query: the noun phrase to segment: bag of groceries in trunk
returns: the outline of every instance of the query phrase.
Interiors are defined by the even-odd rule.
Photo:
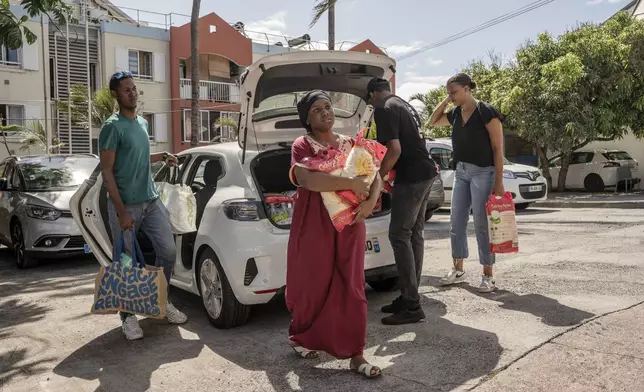
[[[501,197],[491,194],[486,205],[486,209],[488,220],[488,226],[490,241],[490,252],[494,254],[514,253],[518,252],[518,231],[516,222],[515,205],[511,193],[507,192]]]

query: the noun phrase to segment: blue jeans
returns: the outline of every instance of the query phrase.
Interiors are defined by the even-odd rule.
[[[451,204],[450,231],[452,254],[453,259],[465,259],[469,257],[467,238],[467,227],[469,219],[470,207],[472,211],[475,231],[477,240],[480,264],[484,266],[492,266],[495,262],[495,255],[490,253],[488,222],[486,211],[486,204],[492,192],[494,184],[494,167],[481,167],[468,163],[458,162],[455,173]]]
[[[134,233],[135,235],[141,230],[144,232],[152,244],[156,255],[155,266],[159,267],[163,267],[165,276],[169,286],[176,257],[176,247],[174,238],[167,211],[159,198],[145,202],[126,206],[127,212],[132,216],[135,221]],[[120,222],[114,205],[112,201],[108,199],[108,212],[113,244],[113,255],[116,251],[116,249],[121,233]],[[128,254],[132,255],[132,241],[125,240],[125,250]],[[121,318],[123,319],[129,315],[121,311]],[[126,240],[131,233],[126,232]]]

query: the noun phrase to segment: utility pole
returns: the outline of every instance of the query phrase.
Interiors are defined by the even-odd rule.
[[[71,102],[71,81],[70,74],[71,70],[70,63],[70,54],[69,31],[69,21],[66,24],[66,38],[65,36],[66,44],[66,64],[67,68],[66,72],[67,80],[67,97],[68,131],[68,153],[71,154],[72,152],[72,125]]]
[[[49,122],[48,115],[48,109],[49,103],[47,91],[47,71],[48,62],[46,58],[45,45],[45,38],[44,19],[42,14],[40,15],[41,35],[41,39],[37,42],[39,42],[41,46],[41,50],[43,65],[43,82],[44,104],[44,113],[46,148],[46,154],[49,155],[51,147],[51,138]],[[52,71],[50,68],[50,74]]]
[[[90,63],[89,38],[89,0],[84,0],[85,8],[84,16],[85,20],[85,29],[86,51],[86,62],[87,82],[88,104],[88,128],[89,152],[92,153],[92,101],[91,86]]]

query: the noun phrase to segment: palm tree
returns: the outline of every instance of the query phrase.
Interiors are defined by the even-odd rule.
[[[43,124],[37,120],[32,120],[27,122],[27,125],[23,127],[19,133],[21,137],[19,143],[23,145],[18,149],[21,151],[29,151],[33,147],[40,147],[43,152],[54,152],[64,145],[57,138],[53,138],[52,144],[47,151],[47,136]]]
[[[14,124],[10,125],[3,126],[0,121],[0,130],[2,138],[2,141],[6,149],[9,156],[13,155],[13,152],[10,150],[6,137],[8,133],[11,134],[20,132],[22,129],[22,127]]]
[[[310,24],[310,27],[313,27],[319,20],[325,12],[328,12],[328,46],[329,50],[335,50],[335,7],[337,0],[317,0],[315,5],[313,9],[313,18]]]
[[[65,112],[71,110],[72,123],[88,129],[87,108],[87,86],[83,84],[73,84],[70,90],[70,99],[71,103],[68,107],[67,101],[57,101],[57,110]],[[92,96],[92,127],[96,128],[100,128],[105,121],[112,115],[118,112],[119,108],[118,104],[112,95],[108,85],[105,85]],[[140,114],[143,109],[143,105],[139,95],[139,100],[137,104],[137,114]]]
[[[230,128],[233,132],[235,140],[238,136],[238,121],[228,118],[220,118],[216,120],[215,125],[218,128],[224,127],[226,126]],[[217,142],[221,141],[221,135],[217,136],[210,141],[212,142]]]
[[[192,92],[191,97],[192,101],[191,108],[191,136],[190,140],[191,146],[198,146],[198,137],[201,126],[199,92],[199,62],[199,35],[198,26],[201,0],[193,0],[191,19],[191,25],[190,29],[191,33],[191,88]]]

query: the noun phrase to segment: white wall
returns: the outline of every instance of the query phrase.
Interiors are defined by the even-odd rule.
[[[142,112],[147,113],[154,113],[154,127],[156,141],[151,142],[151,150],[155,152],[172,150],[171,113],[170,69],[170,45],[169,41],[146,38],[110,33],[103,33],[102,37],[103,57],[103,83],[107,84],[112,74],[129,68],[128,59],[129,50],[139,50],[153,53],[153,60],[152,67],[154,80],[135,79],[142,103]]]
[[[46,78],[47,93],[49,96],[49,73],[47,24],[45,27],[45,37],[41,33],[40,23],[29,21],[24,24],[37,36],[36,42],[30,46],[24,39],[23,46],[19,51],[20,65],[16,66],[0,63],[0,105],[13,105],[22,106],[23,121],[37,119],[44,123],[45,114],[43,74]],[[8,155],[4,146],[0,144],[0,157]],[[26,154],[18,152],[18,144],[11,148],[15,150],[17,155]],[[8,140],[16,142],[19,138],[10,136]],[[45,60],[42,55],[42,45],[45,45]],[[51,123],[51,111],[48,115]]]

